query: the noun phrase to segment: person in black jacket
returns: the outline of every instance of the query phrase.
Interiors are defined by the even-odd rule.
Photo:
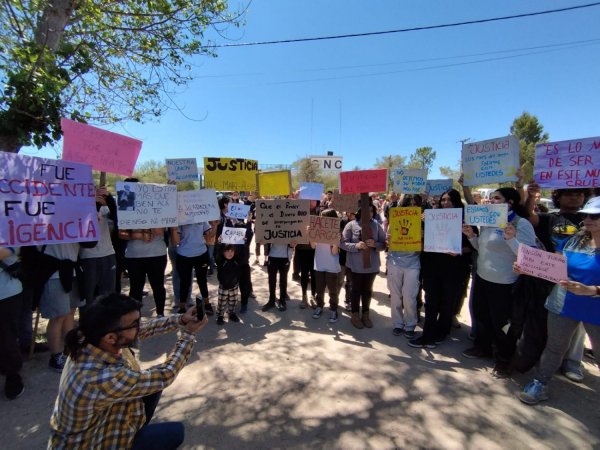
[[[225,244],[220,247],[221,251],[217,258],[217,277],[219,282],[218,295],[217,317],[216,321],[218,325],[224,325],[224,312],[226,304],[228,309],[228,317],[230,322],[239,322],[240,320],[235,312],[235,308],[237,301],[237,295],[241,272],[241,266],[235,256],[235,249],[233,244]]]

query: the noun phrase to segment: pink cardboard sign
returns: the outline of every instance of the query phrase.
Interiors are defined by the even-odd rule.
[[[387,192],[387,179],[388,181],[387,169],[373,169],[369,170],[365,170],[342,172],[340,174],[340,192],[344,194],[354,193]]]
[[[536,277],[548,280],[557,284],[560,280],[567,280],[567,270],[566,259],[564,255],[545,251],[522,244],[520,244],[518,250],[517,263],[523,273]]]
[[[142,141],[108,131],[82,123],[62,118],[61,125],[63,132],[63,160],[78,162],[91,165],[93,169],[105,172],[131,177],[141,149]]]

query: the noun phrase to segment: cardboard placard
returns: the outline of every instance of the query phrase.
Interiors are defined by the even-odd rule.
[[[283,171],[261,172],[257,173],[257,183],[259,195],[267,197],[270,196],[285,196],[291,194],[291,172],[288,170],[281,170]]]
[[[119,229],[141,229],[171,227],[176,226],[178,221],[178,214],[177,193],[175,185],[128,182],[116,182],[117,194],[117,213]]]
[[[445,192],[452,188],[453,184],[452,179],[437,179],[433,180],[427,180],[426,184],[425,191],[429,196],[441,196]]]
[[[447,253],[462,254],[462,234],[463,212],[462,208],[449,208],[445,209],[428,209],[424,211],[425,217],[425,227],[424,250],[428,252]]]
[[[241,158],[213,157],[204,157],[204,187],[223,191],[256,191],[256,176],[258,169],[258,161]]]
[[[173,180],[177,182],[183,182],[187,181],[198,182],[198,170],[196,158],[177,158],[175,159],[166,159],[167,175],[167,180]]]
[[[522,272],[530,275],[557,283],[562,280],[567,280],[567,264],[565,255],[545,251],[532,247],[523,244],[519,244],[517,258],[517,262]]]
[[[231,202],[228,204],[227,217],[243,220],[247,220],[250,209],[250,205],[246,205],[242,203],[237,203]]]
[[[224,227],[221,236],[221,243],[226,244],[240,245],[245,243],[246,229],[237,227]]]
[[[372,169],[370,170],[365,170],[342,172],[340,174],[340,192],[344,194],[354,193],[356,194],[374,192],[387,192],[387,179],[388,181],[387,169]]]
[[[333,193],[332,204],[332,208],[339,212],[350,212],[354,213],[358,210],[360,197],[360,194],[341,194],[338,190],[334,190]]]
[[[464,143],[462,147],[462,166],[464,177],[464,186],[475,186],[484,184],[504,182],[517,180],[516,172],[519,166],[519,155],[520,149],[518,139],[514,136],[510,135],[505,137],[492,139],[478,142]]]
[[[322,243],[339,246],[341,237],[340,227],[341,219],[336,217],[312,216],[311,214],[310,219],[309,242]]]
[[[184,225],[211,221],[220,219],[220,212],[217,198],[215,190],[211,189],[184,191],[177,192],[178,225]]]
[[[132,176],[142,145],[142,141],[108,131],[82,123],[62,118],[61,125],[63,132],[63,150],[62,159],[91,165],[96,170],[126,176]]]
[[[320,183],[303,182],[300,184],[299,195],[299,199],[317,200],[321,201],[324,190],[324,184]]]
[[[422,211],[420,207],[394,207],[389,209],[389,225],[388,229],[389,235],[389,251],[417,252],[422,250],[422,229],[421,225],[422,219]]]
[[[14,247],[33,245],[94,241],[99,239],[94,187],[91,165],[28,156],[5,152],[0,152],[0,208],[2,215],[0,222],[0,245]]]
[[[420,194],[425,192],[427,179],[427,170],[423,169],[408,169],[400,168],[392,170],[393,177],[394,191],[398,193],[411,194]]]
[[[282,199],[280,200],[257,200],[256,205],[255,238],[257,242],[270,243],[289,243],[293,241],[297,243],[308,243],[308,233],[307,229],[310,224],[310,200],[300,200]]]
[[[484,204],[482,205],[467,205],[465,209],[465,224],[473,226],[505,227],[508,221],[508,204]]]
[[[600,137],[582,139],[540,144],[536,145],[536,150],[534,166],[534,178],[539,185],[544,188],[600,188]]]

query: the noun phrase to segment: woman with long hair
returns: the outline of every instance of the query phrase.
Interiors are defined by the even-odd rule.
[[[385,249],[385,234],[381,226],[372,218],[378,213],[375,205],[370,205],[369,212],[369,222],[371,237],[367,239],[363,239],[361,221],[361,210],[356,211],[356,219],[348,223],[343,231],[341,247],[347,251],[346,265],[352,270],[352,286],[351,301],[352,313],[351,322],[353,326],[359,329],[373,327],[369,312],[374,280],[380,268],[380,261],[379,252]],[[369,250],[370,260],[370,267],[365,268],[363,262],[363,254],[364,250]],[[362,316],[360,313],[362,300]]]
[[[409,345],[416,348],[422,347],[435,348],[439,342],[443,341],[450,332],[455,309],[463,291],[464,280],[469,271],[471,254],[473,247],[465,235],[463,233],[462,254],[425,252],[422,253],[422,265],[423,285],[425,292],[425,320],[423,328],[423,334],[419,337],[409,341]],[[456,208],[465,209],[459,192],[455,189],[449,189],[440,196],[440,208]]]
[[[496,347],[494,375],[498,377],[506,377],[514,348],[504,329],[509,323],[513,302],[513,286],[519,276],[512,269],[513,263],[516,261],[519,243],[535,247],[535,235],[532,224],[527,220],[528,213],[521,204],[518,191],[510,187],[503,187],[490,194],[490,204],[506,204],[508,208],[508,223],[504,229],[497,227],[480,227],[480,236],[476,235],[471,226],[463,225],[463,232],[478,252],[477,272],[474,278],[474,293],[473,304],[476,327],[474,346],[465,350],[462,355],[468,358],[480,358],[493,356],[492,349]]]
[[[549,398],[547,384],[554,374],[559,369],[568,350],[572,338],[581,323],[587,332],[596,356],[600,350],[600,197],[591,198],[580,212],[585,214],[583,221],[583,229],[566,242],[561,253],[567,258],[567,268],[568,280],[563,280],[554,286],[546,302],[548,333],[546,345],[538,365],[536,377],[525,386],[519,397],[522,402],[532,405]],[[519,267],[515,264],[515,270],[519,272]]]

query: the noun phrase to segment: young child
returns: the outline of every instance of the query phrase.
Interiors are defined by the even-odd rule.
[[[237,301],[237,295],[239,282],[241,271],[241,266],[235,258],[235,250],[232,244],[221,245],[221,253],[217,259],[217,277],[219,282],[218,295],[217,317],[216,321],[218,325],[224,325],[224,312],[226,304],[228,308],[228,317],[230,322],[241,322],[235,312],[235,308]]]
[[[329,323],[335,323],[338,319],[338,299],[339,295],[338,282],[338,275],[341,270],[339,259],[339,245],[332,245],[324,243],[318,243],[310,242],[311,247],[315,250],[314,263],[314,267],[316,282],[316,301],[317,305],[313,315],[314,320],[320,318],[324,307],[324,299],[325,287],[328,288],[330,301],[330,312]],[[337,214],[335,210],[331,209],[323,210],[320,216],[337,218]]]

